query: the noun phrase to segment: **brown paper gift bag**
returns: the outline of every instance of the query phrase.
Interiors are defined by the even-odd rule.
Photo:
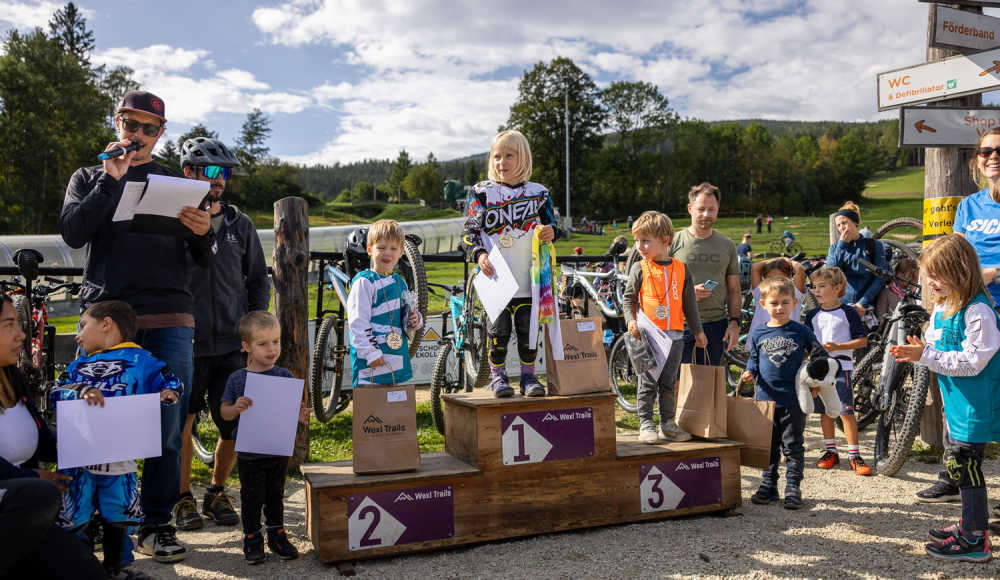
[[[740,453],[740,464],[744,466],[765,469],[770,466],[770,453],[775,405],[774,401],[757,401],[756,396],[756,391],[753,399],[739,398],[739,384],[733,396],[727,398],[727,438],[745,444]]]
[[[727,414],[725,367],[696,364],[698,359],[697,354],[698,350],[703,350],[705,354],[704,362],[708,362],[707,350],[695,349],[693,364],[682,364],[677,390],[677,398],[675,419],[678,426],[692,435],[708,439],[726,437]]]
[[[372,474],[402,472],[417,469],[420,463],[420,453],[417,437],[415,391],[413,385],[398,386],[397,385],[357,387],[353,391],[353,471],[357,474]]]
[[[545,338],[545,346],[547,393],[551,395],[568,395],[606,391],[610,390],[610,382],[608,376],[608,365],[603,342],[603,330],[600,318],[588,318],[584,319],[561,319],[559,322],[562,335],[564,360],[555,360],[552,355],[552,348],[547,332]]]

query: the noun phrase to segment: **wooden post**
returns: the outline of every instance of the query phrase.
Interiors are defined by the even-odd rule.
[[[302,400],[309,406],[308,373],[310,361],[308,339],[308,281],[309,247],[308,206],[304,199],[297,197],[289,197],[280,200],[274,204],[274,248],[273,252],[275,313],[281,325],[281,336],[282,352],[277,364],[288,369],[298,378],[306,380]],[[309,439],[308,426],[298,423],[294,452],[290,465],[297,466],[308,461]]]
[[[943,148],[933,148],[925,149],[925,181],[924,200],[941,197],[964,197],[978,190],[978,186],[972,182],[968,167],[974,153],[972,149]],[[936,374],[932,373],[928,398],[921,423],[920,436],[924,444],[940,448],[944,447],[942,415],[942,403]],[[936,5],[932,3],[928,5],[928,16],[926,62],[936,62],[962,53],[930,47],[934,32],[932,28],[933,14]],[[981,93],[927,104],[928,107],[964,107],[973,108],[982,106]],[[941,5],[982,15],[982,8],[947,4]],[[925,287],[922,302],[929,309],[930,301],[929,290]]]

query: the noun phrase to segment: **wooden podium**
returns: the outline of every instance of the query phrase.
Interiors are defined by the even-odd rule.
[[[336,563],[439,549],[456,545],[621,523],[730,510],[741,506],[740,443],[723,440],[704,440],[658,445],[642,445],[633,437],[617,439],[613,393],[600,393],[559,397],[494,399],[489,392],[445,395],[446,451],[423,454],[419,470],[387,475],[354,476],[350,461],[302,465],[307,497],[307,531],[321,561]]]

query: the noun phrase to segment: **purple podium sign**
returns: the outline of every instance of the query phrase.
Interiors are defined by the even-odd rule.
[[[454,506],[452,485],[444,485],[349,496],[348,507],[349,548],[353,551],[450,538],[454,536]]]
[[[595,450],[593,414],[592,408],[578,408],[520,413],[503,414],[501,424],[503,460],[505,465],[512,465],[569,459],[593,456]]]
[[[641,465],[639,470],[641,511],[646,513],[722,503],[721,465],[719,456],[695,459],[646,464]]]

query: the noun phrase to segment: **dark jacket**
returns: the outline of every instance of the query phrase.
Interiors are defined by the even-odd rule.
[[[29,392],[23,376],[14,364],[0,370],[0,372],[6,372],[12,382],[17,399],[23,403],[32,416],[38,429],[38,444],[34,455],[19,468],[0,456],[0,480],[20,478],[37,478],[38,474],[33,470],[39,466],[40,461],[55,463],[57,459],[56,436],[49,428],[40,414]],[[5,418],[0,414],[0,422]]]
[[[80,298],[81,308],[85,309],[93,303],[109,300],[120,300],[129,303],[138,315],[170,313],[194,314],[194,300],[188,288],[188,253],[199,266],[206,268],[213,263],[216,241],[212,230],[205,236],[183,239],[179,237],[129,233],[130,221],[112,222],[126,181],[145,181],[149,174],[184,177],[152,161],[129,169],[120,181],[105,173],[101,166],[78,169],[71,178],[66,193],[60,221],[60,232],[65,242],[72,248],[81,248],[89,243]]]
[[[270,299],[270,286],[264,254],[257,232],[251,219],[233,206],[220,202],[224,214],[222,223],[216,235],[218,250],[213,264],[207,269],[199,267],[194,261],[189,259],[189,286],[194,298],[195,317],[194,356],[216,356],[240,350],[239,321],[249,311],[268,311]]]

